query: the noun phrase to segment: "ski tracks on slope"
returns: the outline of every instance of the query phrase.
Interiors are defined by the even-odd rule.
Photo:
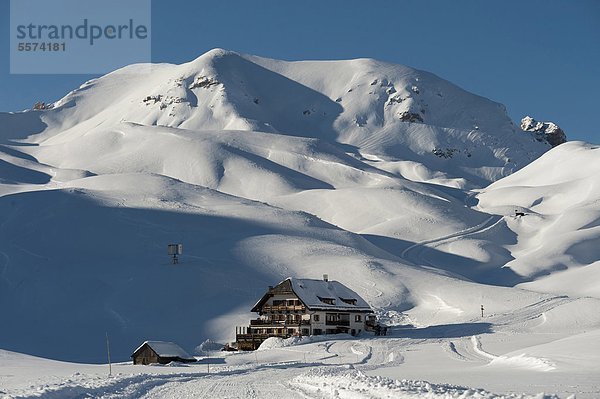
[[[288,387],[285,381],[292,378],[301,373],[299,369],[292,368],[286,371],[276,369],[270,370],[252,370],[241,373],[208,375],[188,381],[173,381],[155,388],[142,397],[146,399],[174,399],[197,398],[224,398],[275,399],[287,398],[294,399],[305,397]]]
[[[532,328],[538,327],[547,321],[546,313],[553,309],[578,300],[578,298],[571,298],[567,296],[552,296],[554,297],[545,298],[537,302],[504,313],[496,314],[492,314],[488,316],[488,320],[492,321],[497,328],[504,330],[508,329],[511,332],[526,332]]]
[[[458,341],[449,341],[443,345],[444,349],[452,357],[458,360],[483,364],[489,366],[496,366],[510,368],[518,368],[544,372],[556,369],[556,365],[548,359],[528,356],[524,353],[517,355],[510,356],[506,355],[496,355],[484,350],[481,340],[478,336],[470,336],[472,337],[462,339]]]
[[[524,353],[516,356],[507,356],[505,355],[497,356],[483,350],[480,339],[476,336],[472,336],[471,339],[474,351],[482,357],[489,359],[489,366],[503,366],[511,368],[522,368],[540,371],[551,371],[556,369],[556,365],[548,359],[528,356]]]
[[[40,387],[35,395],[19,396],[15,396],[15,398],[22,399],[30,398],[53,399],[70,399],[91,397],[101,399],[133,399],[143,397],[146,393],[155,388],[162,385],[175,382],[183,384],[194,379],[201,378],[204,373],[180,373],[178,374],[140,374],[128,377],[118,376],[106,378],[96,377],[89,379],[85,379],[85,375],[81,376],[82,381],[67,381],[54,386],[47,386]]]
[[[421,253],[431,244],[438,244],[444,242],[451,241],[473,235],[482,233],[496,226],[502,221],[504,217],[499,215],[492,215],[483,222],[479,224],[460,231],[443,236],[434,239],[426,240],[416,243],[403,250],[401,254],[401,257],[415,264],[423,264],[424,261],[427,266],[435,266],[428,263],[426,260],[421,257]]]

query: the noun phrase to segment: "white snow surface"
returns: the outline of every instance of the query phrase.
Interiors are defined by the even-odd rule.
[[[518,397],[598,397],[600,274],[600,159],[597,145],[571,141],[551,149],[515,127],[501,105],[465,91],[431,73],[372,60],[286,62],[215,49],[187,64],[153,64],[150,74],[137,74],[143,66],[133,65],[88,82],[53,104],[53,109],[0,114],[0,321],[0,397],[278,397]],[[270,286],[286,278],[319,279],[325,273],[361,296],[391,328],[391,337],[330,337],[288,343],[272,342],[256,353],[216,355],[208,375],[205,365],[142,368],[117,363],[114,377],[105,378],[105,352],[108,332],[113,359],[124,362],[139,343],[149,339],[172,341],[189,350],[208,340],[223,342],[234,340],[235,326],[247,326],[252,306]],[[178,265],[172,265],[165,248],[170,243],[183,243],[184,252]]]

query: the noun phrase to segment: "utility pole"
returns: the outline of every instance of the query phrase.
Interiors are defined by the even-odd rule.
[[[207,366],[207,374],[210,374],[210,354],[208,350],[204,353],[206,354]]]
[[[106,331],[106,338],[107,352],[109,368],[109,377],[112,376],[112,370],[110,354],[110,348],[108,334]]]
[[[484,315],[484,307],[485,306],[481,305],[481,316],[483,319]]]

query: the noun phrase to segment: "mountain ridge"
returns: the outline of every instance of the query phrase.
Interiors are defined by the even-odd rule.
[[[527,132],[519,132],[501,105],[466,92],[432,74],[371,60],[286,62],[216,50],[183,65],[159,64],[148,69],[148,65],[133,65],[86,83],[46,109],[0,115],[0,311],[5,318],[18,321],[16,329],[0,331],[0,338],[9,349],[62,359],[101,361],[104,350],[82,351],[88,339],[101,340],[109,328],[119,354],[147,339],[175,340],[190,348],[207,338],[230,341],[234,325],[246,325],[250,307],[266,287],[287,277],[319,278],[324,272],[359,293],[387,320],[405,320],[422,327],[443,323],[472,323],[474,303],[483,303],[501,313],[578,289],[561,287],[542,277],[562,271],[575,281],[583,266],[587,276],[596,276],[598,205],[586,203],[579,223],[558,225],[551,212],[572,217],[568,204],[546,187],[544,171],[577,153],[594,166],[597,158],[588,144],[567,143],[552,149]],[[582,173],[592,201],[596,187],[589,169],[576,169],[571,162],[564,170],[565,190]],[[179,266],[170,266],[165,244],[180,241],[186,249]],[[571,237],[567,246],[537,245],[552,236],[552,231]],[[519,220],[513,213],[515,209],[536,212]],[[525,186],[537,186],[539,196],[532,199]],[[586,285],[585,292],[596,295],[594,288]],[[573,250],[586,256],[572,257]]]

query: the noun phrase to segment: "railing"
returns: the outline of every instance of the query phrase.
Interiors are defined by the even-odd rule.
[[[250,326],[266,326],[270,325],[283,326],[291,326],[306,325],[310,324],[310,320],[292,321],[287,320],[258,319],[250,320]]]
[[[236,344],[238,350],[254,350],[258,349],[261,344],[269,337],[279,336],[275,334],[236,334]],[[285,338],[286,336],[280,336]]]
[[[263,312],[284,311],[305,311],[305,306],[301,305],[290,306],[282,305],[272,306],[274,305],[265,305],[261,308]]]
[[[350,321],[348,320],[340,320],[334,321],[336,320],[326,320],[326,323],[324,324],[331,326],[350,326]]]
[[[282,334],[272,333],[270,334],[237,334],[236,336],[236,340],[237,342],[242,341],[263,341],[271,337],[277,336],[286,337],[290,335],[288,334]]]

